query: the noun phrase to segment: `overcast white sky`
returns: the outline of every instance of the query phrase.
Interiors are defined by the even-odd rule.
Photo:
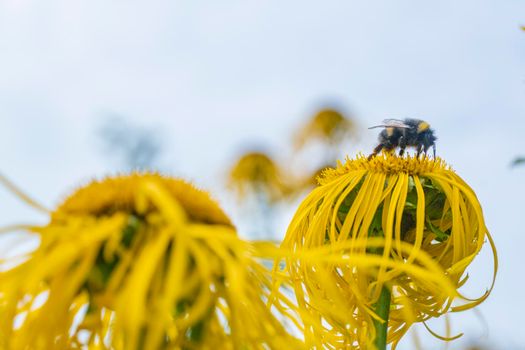
[[[119,170],[100,153],[95,130],[108,114],[120,114],[136,124],[158,129],[165,143],[164,167],[209,189],[223,199],[222,180],[224,169],[243,143],[275,145],[275,153],[283,157],[293,128],[325,101],[335,101],[356,113],[365,127],[388,117],[419,117],[429,121],[438,134],[438,154],[447,160],[477,192],[499,250],[501,268],[494,293],[480,309],[489,324],[488,340],[508,349],[525,349],[523,326],[525,282],[523,278],[525,234],[525,167],[510,169],[509,164],[514,155],[525,152],[525,33],[518,29],[525,21],[525,0],[457,0],[427,1],[403,0],[331,1],[225,1],[49,0],[0,0],[0,170],[51,208],[71,189],[91,178]],[[1,224],[40,219],[0,188]],[[471,271],[471,291],[482,291],[488,284],[492,265],[483,253]],[[472,312],[453,319],[456,330],[466,332],[465,339],[477,339],[484,331]],[[376,139],[376,131],[365,131],[362,136],[364,153],[369,153]],[[437,348],[434,341],[428,348]]]

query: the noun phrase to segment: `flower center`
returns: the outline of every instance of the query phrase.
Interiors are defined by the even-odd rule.
[[[141,190],[141,185],[146,181],[154,181],[163,186],[174,199],[178,201],[187,213],[190,219],[200,223],[218,224],[232,226],[231,222],[217,204],[210,198],[209,194],[196,188],[183,180],[162,176],[158,174],[148,173],[144,174],[136,173],[130,175],[107,178],[101,181],[94,181],[86,186],[79,189],[62,203],[53,214],[53,219],[70,215],[81,216],[109,216],[119,212],[136,214],[136,200]],[[150,205],[147,209],[148,212],[155,211],[154,207]]]
[[[373,173],[383,173],[387,175],[405,173],[412,176],[447,171],[451,170],[450,166],[441,158],[432,159],[428,157],[419,157],[412,156],[400,157],[396,155],[388,153],[383,153],[369,159],[365,156],[360,154],[354,159],[347,158],[344,164],[339,162],[336,168],[325,170],[322,174],[319,179],[320,184],[325,184],[342,175],[356,171],[365,171]]]

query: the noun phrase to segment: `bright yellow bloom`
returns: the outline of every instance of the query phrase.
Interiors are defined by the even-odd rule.
[[[323,173],[319,184],[301,204],[288,228],[282,247],[296,253],[285,257],[288,272],[295,282],[295,293],[303,314],[306,342],[318,348],[341,349],[372,349],[376,334],[374,323],[383,322],[375,311],[380,296],[385,295],[390,299],[388,330],[388,342],[396,345],[412,324],[445,314],[450,311],[462,311],[476,306],[488,296],[492,287],[478,299],[468,299],[457,290],[467,281],[466,269],[480,250],[485,240],[489,241],[493,251],[496,277],[497,259],[494,245],[485,224],[480,204],[473,190],[441,159],[417,158],[413,157],[401,158],[387,153],[370,159],[360,156]]]
[[[40,237],[39,248],[16,260],[0,261],[0,349],[64,349],[77,348],[110,349],[301,349],[304,344],[288,334],[278,318],[266,305],[271,282],[269,272],[253,258],[254,246],[239,239],[229,219],[208,195],[183,181],[154,174],[133,174],[92,183],[76,192],[53,212],[48,226],[25,228]]]
[[[240,198],[244,198],[248,194],[262,194],[266,195],[268,199],[272,201],[280,198],[287,193],[288,189],[283,180],[283,176],[277,164],[266,154],[257,152],[251,152],[243,155],[232,168],[230,172],[229,184],[237,193]]]
[[[355,125],[353,121],[345,117],[339,112],[333,109],[324,109],[320,111],[299,130],[295,137],[294,141],[296,148],[300,149],[301,148],[310,141],[315,140],[315,139],[328,144],[339,144],[347,136],[355,132]]]

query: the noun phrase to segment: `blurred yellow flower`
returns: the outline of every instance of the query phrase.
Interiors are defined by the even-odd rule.
[[[319,184],[301,204],[288,228],[282,247],[295,253],[284,257],[287,271],[295,283],[295,291],[305,325],[305,337],[308,344],[317,348],[338,349],[383,349],[388,341],[395,347],[411,325],[449,312],[466,310],[477,305],[487,298],[494,283],[487,292],[477,299],[470,299],[462,295],[458,289],[467,281],[466,269],[480,250],[486,239],[490,242],[494,258],[494,279],[497,268],[497,258],[494,244],[485,224],[480,204],[473,190],[441,159],[407,157],[401,158],[387,153],[370,159],[360,156],[323,173]]]
[[[313,140],[318,140],[329,145],[336,145],[341,143],[344,139],[346,137],[355,133],[355,125],[353,121],[345,117],[339,112],[333,109],[322,109],[315,115],[300,129],[298,131],[294,138],[295,148],[300,149]]]
[[[280,309],[269,310],[266,303],[271,285],[270,273],[254,259],[252,245],[239,239],[229,219],[208,195],[183,181],[154,174],[135,174],[94,182],[78,190],[52,213],[49,225],[25,228],[41,238],[38,248],[22,257],[0,261],[0,349],[68,349],[72,348],[113,349],[302,349],[304,344],[289,334],[278,318]]]
[[[273,201],[281,198],[288,193],[288,189],[283,180],[283,176],[277,164],[266,154],[258,152],[251,152],[243,155],[239,159],[231,169],[229,179],[229,186],[237,192],[239,198],[243,198],[250,194],[262,194],[266,196],[268,200]]]

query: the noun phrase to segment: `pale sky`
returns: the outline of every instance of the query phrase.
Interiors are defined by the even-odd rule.
[[[70,190],[94,177],[119,171],[101,152],[95,131],[108,114],[123,115],[133,123],[158,130],[165,144],[164,167],[175,175],[183,176],[212,191],[236,220],[240,220],[223,189],[224,171],[244,143],[274,146],[274,154],[285,159],[293,129],[320,104],[332,100],[355,112],[364,127],[390,117],[428,119],[439,137],[437,150],[477,192],[490,229],[497,243],[501,266],[494,294],[479,308],[490,330],[483,342],[499,344],[503,349],[524,349],[523,324],[525,220],[525,167],[509,169],[512,157],[525,151],[525,33],[518,28],[525,23],[525,0],[445,0],[432,2],[411,0],[323,1],[229,1],[45,0],[0,0],[0,171],[49,207],[56,205]],[[43,220],[0,188],[1,224]],[[478,296],[488,285],[492,267],[486,248],[472,268],[467,293]],[[473,312],[453,316],[453,330],[465,333],[465,340],[479,338],[485,331]],[[377,131],[363,130],[361,149],[368,154],[375,143]],[[286,227],[287,212],[278,226],[283,233]],[[440,348],[434,340],[427,348]],[[434,325],[443,330],[441,320]],[[409,338],[403,348],[411,348]]]

